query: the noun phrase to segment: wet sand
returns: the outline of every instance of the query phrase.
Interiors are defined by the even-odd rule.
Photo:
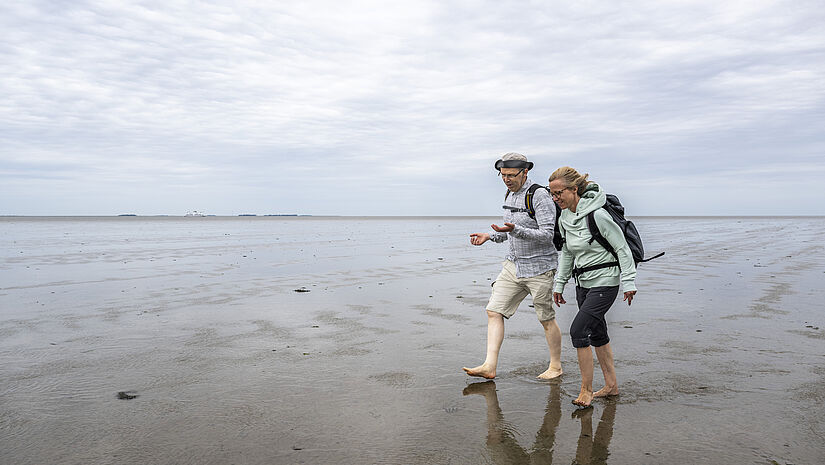
[[[334,464],[607,463],[613,464],[704,463],[825,463],[825,247],[825,218],[641,218],[636,221],[649,252],[668,251],[666,256],[640,266],[637,297],[630,308],[618,302],[607,314],[621,392],[619,398],[595,400],[593,409],[578,412],[570,402],[577,395],[580,379],[568,332],[576,307],[568,303],[557,312],[563,335],[563,379],[549,382],[534,379],[548,364],[546,343],[528,298],[508,323],[496,381],[468,378],[460,369],[483,361],[486,332],[485,305],[506,248],[502,245],[470,246],[467,234],[486,229],[493,218],[126,218],[0,219],[0,463],[167,464]],[[597,365],[594,388],[602,385]],[[572,303],[573,286],[564,293]]]

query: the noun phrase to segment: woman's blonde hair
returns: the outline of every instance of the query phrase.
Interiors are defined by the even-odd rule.
[[[553,182],[555,180],[561,180],[566,188],[573,187],[577,187],[577,193],[581,196],[584,192],[588,184],[592,182],[587,180],[589,174],[581,175],[578,171],[573,168],[568,166],[564,166],[554,171],[549,178],[549,182]]]

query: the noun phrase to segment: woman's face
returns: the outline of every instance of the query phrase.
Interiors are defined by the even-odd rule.
[[[553,199],[561,209],[568,209],[572,206],[575,207],[577,200],[577,196],[574,188],[566,187],[561,179],[556,179],[549,183],[550,192]]]

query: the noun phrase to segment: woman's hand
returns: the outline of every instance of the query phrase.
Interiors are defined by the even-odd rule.
[[[561,304],[566,304],[566,302],[561,293],[554,292],[553,295],[553,299],[555,304],[560,308]]]
[[[624,292],[623,301],[627,301],[628,305],[630,306],[633,299],[637,291],[633,290],[635,291],[628,291]]]

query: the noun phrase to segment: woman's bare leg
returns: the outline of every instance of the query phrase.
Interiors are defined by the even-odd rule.
[[[577,354],[581,375],[581,388],[579,396],[572,402],[576,405],[583,407],[588,407],[592,404],[593,394],[592,385],[594,368],[593,355],[590,347],[577,348]]]
[[[609,343],[602,346],[594,348],[605,380],[605,386],[594,394],[594,397],[604,397],[617,395],[619,394],[612,350]]]

